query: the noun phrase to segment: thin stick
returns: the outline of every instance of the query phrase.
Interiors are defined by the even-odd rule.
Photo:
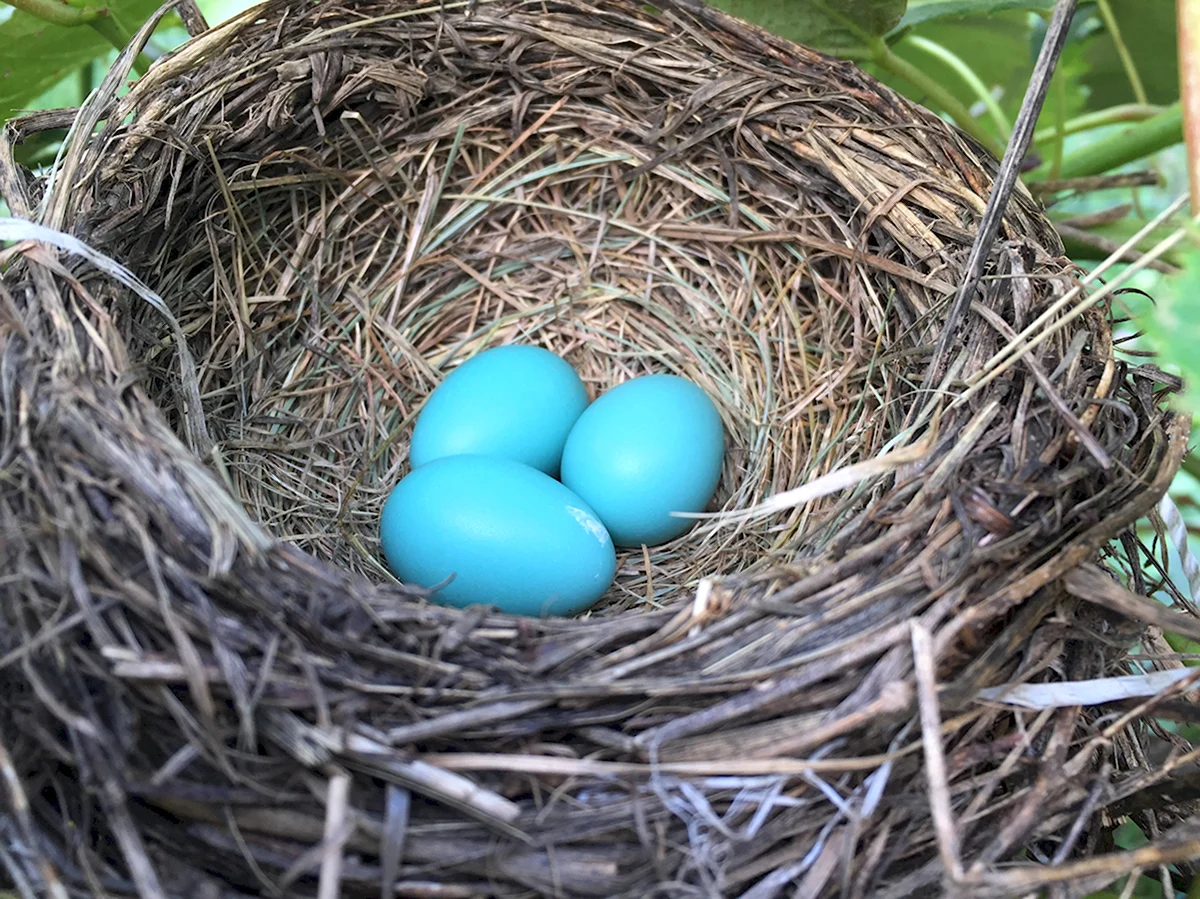
[[[967,402],[986,386],[1013,366],[1025,355],[1065,327],[1072,321],[1113,293],[1139,272],[1185,239],[1188,232],[1181,228],[1171,234],[1132,263],[1111,281],[1081,302],[1066,315],[1040,331],[1043,319],[1047,320],[1080,295],[1082,288],[1078,286],[1073,288],[1007,345],[996,353],[978,373],[968,389],[959,394],[949,408],[954,408]],[[1160,214],[1161,219],[1177,210],[1187,198],[1183,196]],[[1093,272],[1093,276],[1100,274],[1100,269],[1118,261],[1118,257],[1111,257]],[[1020,342],[1035,330],[1039,332],[1025,343]]]
[[[1062,237],[1067,240],[1073,240],[1097,250],[1109,256],[1114,256],[1120,261],[1130,263],[1137,261],[1141,255],[1135,250],[1119,252],[1120,244],[1116,241],[1064,222],[1057,222],[1056,227]],[[1178,267],[1159,260],[1155,260],[1149,263],[1149,268],[1164,274],[1171,274],[1178,271]]]
[[[939,852],[944,869],[951,881],[958,882],[963,879],[963,870],[958,853],[942,738],[934,667],[932,635],[922,623],[912,621],[912,639],[915,673],[931,812],[938,842]]]
[[[922,386],[922,407],[932,396],[932,386],[940,380],[984,267],[1020,173],[1020,168],[1032,139],[1049,84],[1067,36],[1067,29],[1076,8],[1077,0],[1058,0],[1020,111],[991,192],[965,270],[958,292],[947,316]]]
[[[1177,198],[1121,245],[1116,252],[1081,279],[1083,284],[1098,281],[1110,267],[1120,262],[1126,253],[1135,248],[1139,242],[1183,207],[1188,199],[1182,196]],[[1082,293],[1084,287],[1080,284],[1071,288],[1018,334],[1016,339],[994,355],[983,368],[984,373],[990,370],[1008,356],[1020,349],[1020,341],[1042,331],[1044,326]],[[1154,258],[1152,252],[1142,255],[1142,259]]]
[[[1160,627],[1166,631],[1176,633],[1200,642],[1200,621],[1183,612],[1172,609],[1155,600],[1130,591],[1094,565],[1086,564],[1068,573],[1063,582],[1067,592],[1085,601],[1101,606],[1131,619]]]
[[[0,780],[7,789],[6,814],[10,816],[23,838],[31,849],[37,846],[35,838],[38,832],[33,821],[28,797],[9,752],[4,743],[0,740]],[[40,853],[36,857],[38,872],[41,876],[43,890],[53,899],[68,899],[69,895],[56,870],[45,856]]]
[[[343,846],[348,834],[345,825],[349,805],[350,775],[342,770],[331,776],[327,793],[324,838],[326,845],[319,876],[317,899],[338,899],[344,857]]]
[[[611,776],[628,775],[648,777],[654,772],[684,776],[752,776],[789,774],[798,775],[810,772],[874,771],[882,764],[919,751],[920,744],[915,742],[895,752],[845,759],[774,758],[752,759],[723,759],[714,761],[642,763],[612,762],[594,759],[576,759],[544,755],[464,753],[429,754],[420,757],[420,761],[446,771],[495,771],[547,775],[574,776]]]

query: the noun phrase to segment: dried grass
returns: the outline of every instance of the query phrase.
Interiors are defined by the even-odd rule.
[[[25,181],[11,164],[11,145],[41,123],[17,123],[0,146],[0,187],[14,212],[67,231],[128,266],[167,301],[165,312],[40,243],[18,245],[0,288],[0,513],[6,602],[0,617],[0,769],[8,776],[3,865],[15,883],[68,894],[193,895],[192,890],[305,895],[800,896],[1017,895],[1183,859],[1196,841],[1180,830],[1139,856],[1101,855],[1111,809],[1152,792],[1191,756],[1147,757],[1156,699],[1131,707],[1024,711],[975,700],[979,689],[1016,681],[1081,680],[1137,670],[1127,656],[1150,622],[1143,571],[1166,551],[1140,544],[1130,526],[1160,500],[1184,453],[1188,424],[1164,405],[1178,385],[1149,365],[1125,361],[1113,343],[1107,298],[1090,304],[1052,229],[1024,188],[1015,194],[945,380],[919,417],[913,408],[997,167],[980,147],[854,69],[687,2],[657,13],[628,2],[335,3],[275,2],[198,36],[115,100],[121,62],[81,117],[51,180]],[[610,598],[585,619],[540,621],[434,607],[381,568],[374,526],[387,491],[406,470],[407,433],[422,400],[449,369],[483,348],[516,340],[546,346],[572,361],[594,393],[646,371],[674,371],[699,382],[719,404],[732,448],[712,516],[668,546],[624,555]],[[1086,562],[1128,575],[1095,597],[1065,576]],[[1188,809],[1136,807],[1164,831]]]

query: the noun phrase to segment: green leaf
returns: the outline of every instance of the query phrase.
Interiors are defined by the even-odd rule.
[[[1180,253],[1182,264],[1181,271],[1163,279],[1161,292],[1156,297],[1157,304],[1154,310],[1139,322],[1150,345],[1158,355],[1158,362],[1164,369],[1176,371],[1185,381],[1184,403],[1194,409],[1197,405],[1195,388],[1200,382],[1200,355],[1195,351],[1200,342],[1200,304],[1195,299],[1200,296],[1200,249],[1193,243]]]
[[[1200,654],[1200,645],[1180,635],[1169,632],[1164,632],[1163,636],[1170,647],[1181,654],[1193,655]],[[1187,667],[1195,667],[1200,666],[1200,660],[1190,659],[1181,663]]]
[[[829,52],[862,48],[868,39],[885,35],[899,23],[905,11],[907,0],[785,0],[710,0],[713,6],[756,24],[777,35],[804,45]]]
[[[1179,84],[1175,0],[1109,0],[1116,21],[1151,104],[1168,105],[1179,98]],[[1090,91],[1089,108],[1098,109],[1135,101],[1135,96],[1111,35],[1102,33],[1091,40],[1087,56],[1092,69],[1084,76],[1083,85]]]
[[[89,27],[66,27],[50,24],[24,12],[14,10],[9,18],[0,24],[0,122],[27,108],[31,102],[65,77],[111,49],[111,44]],[[111,0],[105,4],[126,26],[135,29],[147,20],[161,4],[161,0]]]
[[[899,24],[900,28],[911,27],[935,20],[1014,10],[1042,12],[1052,11],[1055,0],[910,0],[907,10]]]

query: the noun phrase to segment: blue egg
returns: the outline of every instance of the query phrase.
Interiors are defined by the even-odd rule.
[[[410,464],[414,469],[442,457],[465,454],[496,455],[523,463],[551,475],[558,474],[561,455],[568,433],[588,403],[587,390],[573,368],[561,358],[539,346],[511,345],[484,351],[460,365],[431,393],[415,423],[410,446]]]
[[[453,580],[431,596],[434,601],[461,608],[473,604],[492,605],[507,613],[530,616],[572,615],[587,609],[604,594],[615,576],[615,551],[608,533],[594,512],[574,493],[545,473],[509,459],[472,454],[440,458],[411,472],[392,490],[381,516],[381,544],[390,569],[405,583],[432,589],[453,575]]]
[[[724,437],[719,413],[710,398],[695,383],[673,375],[651,375],[632,379],[600,396],[577,420],[564,449],[561,468],[562,482],[582,498],[597,512],[617,546],[657,545],[677,537],[692,526],[695,520],[672,517],[671,512],[703,512],[714,493],[720,478],[724,452]]]

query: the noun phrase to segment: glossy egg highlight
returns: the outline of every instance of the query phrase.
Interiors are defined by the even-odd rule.
[[[675,538],[690,528],[696,520],[670,516],[672,512],[699,512],[704,510],[719,484],[724,454],[724,434],[719,414],[710,397],[694,383],[678,376],[657,374],[635,378],[604,393],[584,411],[570,433],[562,456],[561,480],[595,510],[617,546],[656,545]]]
[[[433,589],[452,575],[454,580],[432,595],[432,601],[457,607],[486,603],[510,614],[539,617],[578,614],[601,598],[615,577],[615,548],[605,527],[587,504],[561,483],[533,467],[505,458],[462,454],[437,459],[409,473],[394,489],[383,507],[380,530],[383,553],[392,571],[405,583]]]
[[[415,469],[443,457],[466,454],[495,455],[523,463],[553,476],[558,474],[561,455],[568,433],[588,403],[587,389],[569,363],[544,348],[525,345],[507,345],[482,352],[455,368],[429,396],[415,423],[410,446],[409,464]]]

